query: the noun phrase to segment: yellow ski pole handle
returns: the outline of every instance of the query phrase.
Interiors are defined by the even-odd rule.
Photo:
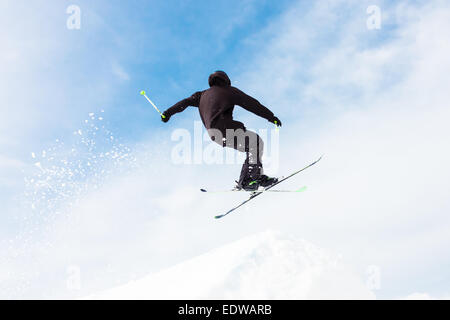
[[[162,118],[166,118],[166,116],[161,113],[161,112],[156,106],[148,97],[146,94],[146,93],[143,89],[140,93],[141,95],[145,97],[148,101],[155,109],[161,116]]]
[[[274,120],[275,128],[278,132],[279,128],[277,124],[279,122],[275,121]]]

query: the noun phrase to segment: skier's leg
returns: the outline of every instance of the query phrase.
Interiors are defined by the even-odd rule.
[[[234,131],[236,141],[235,148],[242,152],[246,152],[247,156],[242,168],[238,186],[242,188],[249,189],[259,188],[257,186],[268,187],[277,182],[279,179],[269,177],[263,174],[262,158],[264,149],[264,144],[259,135],[252,131],[238,129]],[[248,185],[252,182],[256,182],[256,184]],[[227,141],[230,141],[227,136]]]
[[[263,174],[262,155],[263,157],[264,143],[260,136],[254,132],[246,129],[243,123],[229,119],[221,119],[215,123],[215,128],[208,130],[212,140],[226,147],[232,148],[238,151],[246,153],[246,159],[243,164],[238,184],[241,187],[248,185],[252,181],[258,180]]]
[[[238,184],[241,187],[248,185],[252,181],[257,180],[262,174],[262,160],[264,144],[259,135],[252,131],[246,129],[242,123],[237,121],[229,121],[226,125],[225,146],[236,149],[238,151],[246,153],[246,159],[243,164]]]
[[[262,157],[263,153],[264,144],[262,140],[259,135],[254,132],[247,130],[244,132],[241,130],[236,130],[235,133],[237,141],[235,145],[237,150],[242,152],[246,152],[246,159],[242,167],[239,182],[239,186],[244,186],[251,182],[257,180],[263,173]]]

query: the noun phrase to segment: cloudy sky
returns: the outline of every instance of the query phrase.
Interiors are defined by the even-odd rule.
[[[232,241],[269,228],[294,235],[341,255],[344,262],[364,279],[371,265],[381,270],[381,286],[374,293],[381,298],[398,298],[414,294],[438,297],[448,296],[450,289],[449,227],[450,190],[448,109],[450,73],[450,5],[445,1],[220,1],[212,2],[122,1],[4,1],[0,3],[1,40],[0,117],[0,286],[5,297],[69,297],[86,295],[162,269]],[[229,188],[238,175],[240,165],[175,165],[171,156],[174,143],[170,138],[175,129],[194,130],[194,121],[200,120],[194,108],[174,117],[165,125],[138,91],[145,89],[161,110],[207,86],[207,75],[218,68],[227,71],[235,85],[260,100],[284,122],[279,134],[278,166],[268,167],[268,174],[283,175],[325,154],[321,164],[286,184],[285,188],[308,185],[308,191],[300,195],[266,195],[237,213],[218,222],[210,218],[243,199],[241,195],[203,195],[197,191],[199,187]],[[268,122],[239,109],[234,116],[252,128],[272,129]],[[66,9],[75,3],[81,10],[80,30],[68,30]],[[81,270],[83,287],[79,291],[68,290],[66,282],[71,265]],[[381,9],[381,28],[369,29],[367,7],[374,5]]]

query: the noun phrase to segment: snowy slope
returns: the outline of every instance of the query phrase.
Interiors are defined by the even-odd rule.
[[[288,237],[274,231],[266,231],[234,242],[160,272],[152,274],[144,278],[110,290],[88,297],[88,299],[247,299],[328,299],[346,298],[369,299],[375,298],[374,294],[366,288],[362,280],[344,268],[337,257],[334,257],[325,251],[303,240]]]

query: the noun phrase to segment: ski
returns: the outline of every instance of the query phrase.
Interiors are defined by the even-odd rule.
[[[256,197],[268,191],[275,186],[288,179],[301,172],[314,165],[322,159],[322,155],[320,158],[307,166],[301,169],[296,171],[289,175],[281,179],[272,185],[261,191],[254,191],[254,193],[246,200],[242,202],[225,213],[224,214],[215,216],[215,219],[219,219],[224,217],[236,210],[250,201]]]
[[[201,192],[206,193],[212,194],[223,193],[228,193],[243,192],[251,194],[262,192],[270,192],[289,193],[297,193],[305,191],[308,187],[304,186],[300,188],[295,190],[268,190],[263,189],[259,190],[249,191],[243,189],[219,190],[214,190],[200,189]]]

